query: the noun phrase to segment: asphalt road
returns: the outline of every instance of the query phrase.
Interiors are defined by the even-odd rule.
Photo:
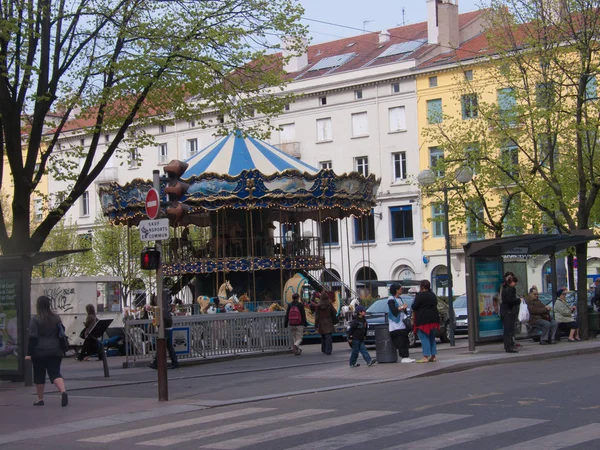
[[[600,449],[600,403],[598,393],[600,370],[596,354],[559,359],[484,367],[467,371],[328,392],[322,392],[174,414],[106,427],[11,443],[4,448],[19,450],[44,448],[79,449],[123,449],[157,447],[184,449],[210,448],[231,449],[244,448],[256,450],[275,449],[380,449],[391,448],[422,449],[451,448],[464,450],[501,449]],[[280,378],[293,385],[294,375],[272,371],[258,375],[272,377],[275,386]],[[199,389],[192,385],[187,388],[191,396],[199,395]],[[184,394],[186,384],[177,383],[176,394]],[[224,386],[234,386],[233,379],[223,379]],[[298,371],[297,377],[306,376],[309,372]],[[370,370],[362,366],[355,371]],[[243,389],[244,380],[237,380]]]

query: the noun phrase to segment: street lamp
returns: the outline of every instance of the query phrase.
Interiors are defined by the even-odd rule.
[[[446,252],[448,295],[448,304],[450,335],[450,345],[455,347],[455,317],[453,305],[453,282],[451,264],[451,243],[449,229],[449,212],[448,191],[456,188],[449,187],[445,185],[441,188],[444,195],[444,228]],[[425,169],[419,173],[417,179],[420,186],[426,187],[434,184],[437,179],[437,175],[430,169]],[[472,171],[469,167],[463,166],[458,169],[455,174],[457,181],[463,184],[471,181],[473,175]]]

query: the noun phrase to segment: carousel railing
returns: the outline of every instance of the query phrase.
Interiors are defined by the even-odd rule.
[[[232,313],[173,317],[172,340],[179,362],[200,360],[213,357],[233,356],[247,354],[269,353],[283,351],[290,348],[289,332],[284,327],[285,312],[262,312],[260,313]],[[154,358],[156,350],[157,328],[153,326],[151,320],[129,320],[124,322],[126,347],[126,366],[133,366],[142,362],[147,362]]]
[[[201,259],[230,258],[253,257],[298,257],[311,256],[318,257],[321,253],[321,240],[317,237],[295,237],[289,238],[277,236],[273,238],[256,237],[252,239],[223,237],[219,239],[203,240],[191,240],[179,238],[172,238],[167,242],[163,243],[164,255],[164,261],[168,263]]]

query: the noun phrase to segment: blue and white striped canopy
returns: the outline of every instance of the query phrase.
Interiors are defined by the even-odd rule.
[[[317,174],[319,170],[287,154],[281,150],[263,141],[248,136],[244,137],[240,132],[234,132],[219,139],[186,161],[190,166],[181,178],[187,179],[193,176],[198,176],[208,172],[224,175],[237,176],[245,170],[256,170],[265,175],[270,175],[292,169],[311,174]]]

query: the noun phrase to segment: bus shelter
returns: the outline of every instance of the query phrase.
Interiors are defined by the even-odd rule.
[[[469,350],[474,351],[477,343],[502,341],[503,329],[499,313],[498,298],[507,263],[512,258],[517,257],[526,258],[537,255],[548,255],[550,259],[553,304],[556,300],[556,289],[557,285],[556,268],[556,253],[571,247],[594,240],[600,239],[600,236],[588,235],[561,235],[529,234],[528,235],[514,236],[470,242],[464,245],[466,269],[466,277],[468,321]]]

